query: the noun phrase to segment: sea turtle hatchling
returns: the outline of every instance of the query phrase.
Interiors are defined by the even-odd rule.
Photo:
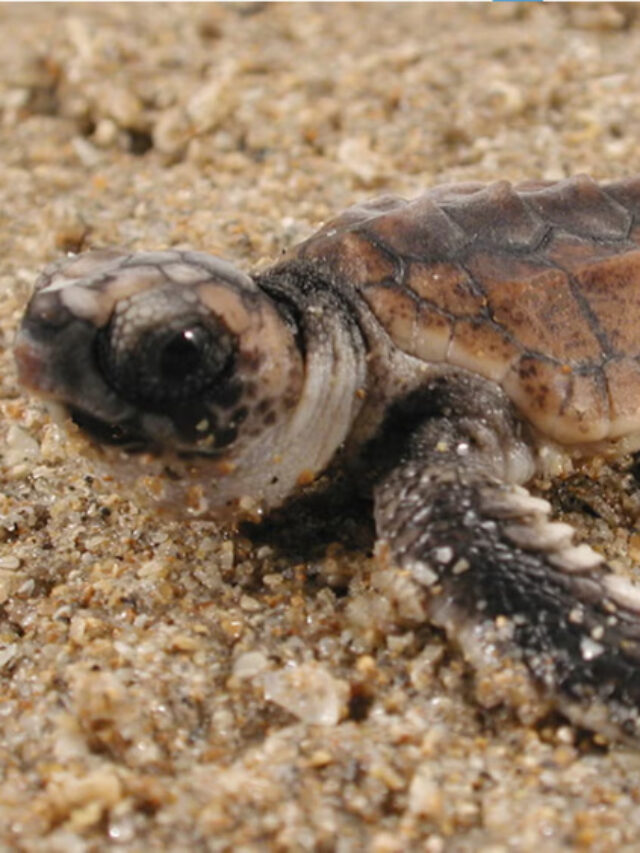
[[[391,195],[350,208],[265,271],[248,276],[216,257],[191,251],[131,252],[101,249],[56,262],[41,274],[17,337],[16,354],[21,382],[41,395],[59,401],[125,473],[135,469],[156,486],[158,500],[196,512],[276,507],[305,489],[323,470],[351,471],[373,496],[379,553],[413,580],[432,623],[441,626],[471,662],[499,653],[516,662],[571,720],[611,736],[640,737],[640,590],[611,571],[588,545],[573,545],[573,528],[550,520],[550,505],[523,488],[535,474],[558,474],[578,456],[625,453],[640,448],[640,178],[598,184],[583,176],[557,182],[441,185],[410,201]]]

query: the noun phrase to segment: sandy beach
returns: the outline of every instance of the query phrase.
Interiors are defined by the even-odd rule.
[[[261,268],[351,203],[379,194],[415,195],[430,184],[461,180],[560,178],[583,171],[602,179],[640,172],[640,17],[637,4],[45,4],[0,4],[0,478],[0,851],[91,853],[95,851],[429,851],[634,851],[640,843],[640,747],[608,743],[556,716],[528,721],[477,687],[466,664],[420,616],[398,579],[375,563],[366,523],[329,536],[324,548],[288,547],[222,530],[210,521],[183,522],[151,510],[96,466],[79,435],[67,432],[19,388],[10,347],[38,271],[61,254],[106,245],[140,248],[188,247],[223,256],[245,270]],[[536,485],[622,573],[638,578],[640,492],[632,459],[611,467],[600,461],[561,486]]]

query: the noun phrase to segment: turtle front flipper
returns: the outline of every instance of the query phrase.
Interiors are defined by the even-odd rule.
[[[571,526],[549,520],[551,506],[545,501],[531,496],[522,486],[509,483],[502,471],[513,446],[500,456],[511,427],[507,408],[488,404],[475,394],[476,406],[485,413],[459,412],[454,399],[436,407],[438,412],[415,430],[395,467],[381,478],[375,490],[377,533],[393,565],[408,572],[424,593],[428,619],[444,629],[481,677],[492,679],[496,688],[492,702],[525,695],[521,685],[500,691],[498,681],[509,681],[505,673],[530,673],[537,688],[534,695],[544,697],[576,723],[611,737],[640,738],[640,590],[614,573],[588,545],[574,545]],[[530,689],[531,678],[523,679]]]

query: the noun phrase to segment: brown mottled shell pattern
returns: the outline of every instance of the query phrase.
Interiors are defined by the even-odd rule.
[[[514,186],[504,181],[487,185],[475,183],[437,186],[413,201],[388,196],[347,210],[294,250],[295,255],[327,270],[356,287],[398,347],[410,355],[429,362],[446,362],[499,382],[524,417],[549,438],[562,443],[575,444],[614,439],[640,429],[640,224],[640,178],[598,184],[584,175],[557,182],[530,182]]]

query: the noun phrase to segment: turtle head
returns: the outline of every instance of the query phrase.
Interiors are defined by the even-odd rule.
[[[63,406],[63,410],[90,438],[118,475],[135,473],[162,502],[202,512],[237,505],[246,497],[268,506],[281,500],[280,478],[289,485],[301,473],[293,470],[300,462],[287,456],[288,432],[304,385],[304,360],[291,323],[249,277],[222,260],[199,253],[178,251],[132,254],[105,249],[57,262],[40,275],[17,337],[15,351],[20,380],[27,388]]]

